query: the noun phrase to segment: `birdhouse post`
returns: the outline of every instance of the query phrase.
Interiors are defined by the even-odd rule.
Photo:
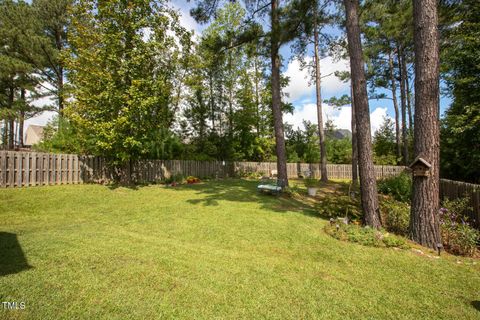
[[[415,160],[410,164],[409,168],[412,170],[413,176],[426,177],[430,176],[431,168],[431,164],[420,156],[419,156],[415,158]]]

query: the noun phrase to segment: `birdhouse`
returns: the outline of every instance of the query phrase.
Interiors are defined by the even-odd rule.
[[[431,164],[420,156],[418,156],[409,166],[413,173],[413,176],[417,176],[426,177],[430,176],[431,166]]]

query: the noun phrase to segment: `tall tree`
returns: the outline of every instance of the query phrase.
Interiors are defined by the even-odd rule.
[[[281,44],[281,30],[280,15],[279,0],[271,0],[271,10],[270,14],[271,18],[270,53],[271,59],[271,75],[272,79],[271,84],[272,106],[275,133],[278,177],[282,182],[282,186],[288,186],[288,180],[286,162],[286,149],[281,104],[282,106],[281,96],[280,73],[281,62],[279,52]]]
[[[359,167],[361,198],[362,208],[364,212],[364,223],[372,227],[377,228],[381,228],[381,222],[379,214],[377,189],[373,163],[369,107],[368,102],[364,64],[361,41],[360,29],[358,16],[359,4],[358,0],[344,0],[346,15],[346,23],[351,72],[352,82],[354,95],[358,145]]]
[[[182,50],[183,46],[188,45],[190,36],[179,24],[177,15],[162,2],[145,0],[136,2],[114,1],[78,0],[73,7],[72,21],[69,36],[70,44],[67,64],[74,97],[64,114],[73,122],[82,138],[84,151],[103,156],[115,163],[119,163],[151,155],[152,142],[169,136],[162,133],[159,128],[169,130],[173,119],[174,79],[178,72],[180,57],[190,50]],[[162,141],[155,145],[161,145]]]
[[[379,87],[387,88],[392,91],[392,98],[395,114],[395,123],[397,147],[397,159],[406,165],[408,158],[408,139],[407,122],[411,123],[406,116],[407,110],[411,114],[411,107],[409,99],[408,74],[406,69],[407,59],[413,39],[411,30],[412,12],[411,0],[368,0],[363,3],[362,26],[365,31],[367,61],[369,65],[369,81],[373,92]],[[400,88],[400,107],[397,99],[398,83]]]
[[[350,82],[350,98],[346,95],[339,98],[334,97],[328,100],[328,103],[334,106],[339,107],[350,104],[351,108],[351,131],[352,135],[351,144],[352,154],[351,159],[352,169],[352,183],[357,186],[358,182],[358,150],[356,122],[355,109],[355,103],[354,98],[353,87],[351,83],[351,76],[350,72],[346,71],[338,72],[335,72],[335,76],[344,82]],[[345,52],[349,48],[340,49],[340,50]]]
[[[400,121],[398,104],[397,95],[396,83],[397,83],[394,73],[395,72],[392,52],[390,49],[388,53],[389,69],[390,81],[391,85],[392,97],[395,115],[395,127],[396,149],[396,155],[397,159],[401,159],[401,154],[400,131]],[[402,101],[402,112],[403,110],[403,100]],[[403,93],[401,93],[402,97],[403,98]]]
[[[397,47],[398,61],[399,65],[400,81],[401,108],[402,122],[402,156],[404,165],[408,165],[409,158],[408,147],[408,142],[407,119],[407,96],[408,94],[406,88],[406,70],[404,61],[405,57],[403,48],[401,44],[398,44]]]
[[[27,90],[34,97],[40,81],[38,77],[38,69],[29,61],[29,57],[33,56],[37,57],[43,54],[34,46],[32,46],[32,39],[38,37],[37,29],[35,28],[37,21],[30,5],[22,1],[16,2],[15,1],[0,1],[0,119],[4,120],[2,143],[4,148],[12,149],[16,146],[23,146],[23,130],[24,120],[33,114],[38,109],[28,103]]]
[[[397,165],[397,160],[395,152],[396,143],[395,142],[394,124],[390,118],[385,117],[384,121],[378,130],[374,133],[373,142],[374,155],[376,164],[387,165]]]
[[[42,54],[37,56],[33,55],[29,57],[29,61],[36,67],[42,79],[49,86],[43,85],[46,90],[56,98],[57,110],[61,116],[63,111],[65,102],[65,93],[64,86],[65,70],[64,63],[61,56],[67,45],[68,7],[74,2],[71,0],[32,0],[32,6],[36,16],[37,24],[39,35],[33,39],[33,44]]]
[[[429,176],[413,176],[413,182],[410,227],[410,236],[416,243],[435,249],[441,241],[438,213],[439,207],[439,44],[437,28],[437,0],[414,0],[414,30],[415,52],[415,103],[416,107],[414,133],[414,157],[421,157],[431,164]]]
[[[480,57],[478,53],[480,46],[480,2],[475,0],[454,1],[450,0],[442,0],[441,5],[441,31],[442,77],[445,81],[448,89],[447,93],[452,99],[452,104],[446,112],[442,121],[441,136],[441,176],[447,178],[480,184],[480,119],[480,69]]]
[[[353,92],[353,86],[350,87],[351,97],[351,121],[352,143],[352,182],[354,186],[358,184],[358,149],[357,134],[356,121],[355,102]]]
[[[302,68],[309,66],[312,80],[315,84],[317,114],[318,136],[320,155],[320,173],[322,181],[328,181],[327,164],[327,151],[325,139],[326,139],[324,128],[322,101],[322,78],[332,75],[329,74],[322,77],[321,68],[321,59],[324,55],[327,47],[331,42],[331,37],[321,30],[327,25],[333,23],[335,16],[328,11],[328,7],[331,3],[327,0],[315,0],[310,3],[311,7],[303,21],[301,31],[297,37],[293,47],[295,54],[295,58],[299,59]],[[308,63],[306,57],[307,51],[311,46],[313,44],[313,59],[312,63]]]
[[[286,150],[284,132],[283,117],[282,112],[284,108],[284,103],[282,103],[282,79],[280,70],[281,66],[280,48],[284,44],[289,42],[297,36],[301,26],[303,19],[310,7],[310,2],[305,0],[299,0],[286,2],[285,6],[281,6],[279,0],[273,0],[267,4],[261,1],[249,1],[245,3],[249,13],[244,22],[245,30],[237,35],[236,40],[232,45],[225,44],[225,48],[229,48],[253,42],[251,41],[263,37],[267,38],[271,66],[271,102],[277,161],[278,178],[283,184],[283,186],[288,186],[288,180],[286,164]],[[196,0],[197,7],[190,12],[198,22],[208,22],[216,12],[217,8],[221,2],[216,0]],[[270,19],[270,30],[267,32],[263,32],[261,25],[254,20],[263,15],[269,15]]]
[[[319,38],[319,34],[321,27],[320,21],[319,5],[318,0],[314,2],[313,18],[314,40],[314,50],[315,72],[316,95],[317,111],[318,133],[319,137],[320,155],[320,166],[321,180],[325,182],[328,181],[327,168],[327,158],[325,140],[325,135],[323,125],[323,110],[322,106],[321,85],[321,66],[319,50],[320,42]]]

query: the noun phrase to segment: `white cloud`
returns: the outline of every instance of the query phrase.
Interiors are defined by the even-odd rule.
[[[327,120],[331,120],[337,128],[351,130],[351,106],[345,106],[338,108],[329,105],[323,104],[323,118],[324,124]],[[307,103],[295,109],[294,114],[286,114],[284,117],[284,122],[291,124],[295,128],[299,127],[303,129],[303,120],[307,120],[316,124],[318,123],[317,118],[316,104],[312,103]],[[383,108],[379,107],[372,111],[370,115],[372,134],[380,127],[383,122],[384,117],[389,117],[387,113],[387,108]]]
[[[191,2],[188,2],[184,0],[176,0],[171,3],[173,9],[179,12],[179,18],[180,24],[188,30],[191,31],[193,30],[197,36],[205,28],[195,21],[195,20],[190,14],[190,9],[195,5]]]
[[[372,134],[377,130],[378,130],[384,121],[384,118],[389,118],[394,122],[395,122],[387,113],[387,107],[383,108],[379,107],[374,110],[370,115]]]
[[[201,26],[191,17],[189,11],[185,12],[185,10],[180,9],[180,16],[179,21],[180,19],[180,24],[188,30],[190,31],[194,30],[197,34],[201,31]]]
[[[315,87],[313,83],[309,87],[309,77],[307,69],[300,70],[300,64],[299,60],[295,59],[290,61],[284,74],[290,78],[289,85],[285,88],[285,92],[290,94],[289,101],[291,102],[314,95],[315,91]],[[334,95],[349,90],[349,82],[345,83],[338,79],[333,73],[336,71],[349,71],[349,64],[347,60],[334,61],[332,57],[327,57],[321,60],[321,74],[326,77],[322,79],[322,95]],[[307,57],[308,64],[312,61],[312,57]]]

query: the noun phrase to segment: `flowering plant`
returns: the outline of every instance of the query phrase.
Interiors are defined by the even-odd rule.
[[[468,204],[469,198],[464,198],[451,201],[447,199],[443,202],[443,206],[439,211],[440,222],[443,244],[446,250],[455,254],[466,255],[470,256],[474,254],[477,246],[478,241],[480,241],[480,235],[479,231],[472,227],[467,217],[462,214],[464,212],[469,209]]]

